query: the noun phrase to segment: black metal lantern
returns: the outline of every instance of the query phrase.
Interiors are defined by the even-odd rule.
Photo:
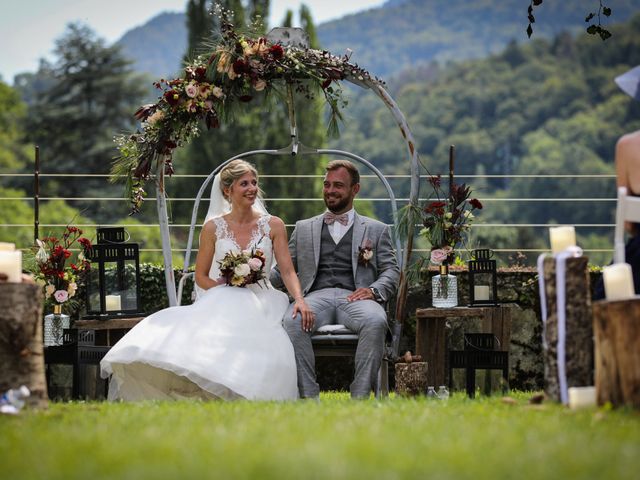
[[[491,306],[498,306],[497,287],[497,272],[496,261],[492,259],[493,253],[490,249],[478,249],[473,252],[474,259],[470,261],[468,266],[469,272],[469,296],[471,306],[480,306],[484,305]]]
[[[86,301],[87,315],[83,318],[92,319],[105,319],[127,317],[140,315],[139,254],[139,248],[137,243],[127,243],[125,237],[125,231],[123,227],[97,228],[97,242],[93,246],[89,254],[89,259],[91,263],[87,283],[87,296]]]

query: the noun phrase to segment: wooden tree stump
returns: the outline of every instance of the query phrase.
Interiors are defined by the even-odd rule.
[[[595,336],[595,380],[597,399],[599,406],[609,402],[614,406],[628,405],[640,409],[640,299],[636,298],[630,300],[606,301],[606,300],[595,302],[593,306],[593,325]]]
[[[42,313],[43,296],[41,287],[27,283],[0,283],[0,394],[11,388],[18,388],[22,385],[26,385],[31,392],[31,396],[27,399],[27,405],[33,408],[45,408],[48,404],[44,364],[42,333],[43,318]]]
[[[566,316],[565,368],[567,383],[567,387],[593,385],[593,342],[592,311],[589,275],[587,267],[588,257],[578,257],[566,259]],[[547,347],[544,352],[545,378],[545,392],[548,397],[557,401],[561,400],[558,372],[557,348],[558,344],[558,322],[556,272],[556,261],[552,258],[546,258],[544,262],[544,274],[547,316],[546,331],[545,338]]]
[[[427,389],[427,362],[414,362],[410,363],[395,363],[395,388],[398,395],[409,396],[425,394]]]

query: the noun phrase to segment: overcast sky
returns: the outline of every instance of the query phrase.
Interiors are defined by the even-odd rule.
[[[164,11],[183,12],[188,0],[0,0],[0,78],[11,85],[15,74],[27,71],[37,71],[38,60],[43,57],[50,58],[55,39],[63,33],[68,22],[82,20],[110,43],[119,39],[127,30],[143,24],[156,15]],[[296,0],[271,0],[271,25],[281,21],[287,8],[297,11],[301,3],[305,3],[311,10],[315,22],[319,23],[348,14],[382,5],[386,0],[306,0],[301,2]]]

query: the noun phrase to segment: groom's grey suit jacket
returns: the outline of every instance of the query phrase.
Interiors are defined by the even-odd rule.
[[[355,213],[354,218],[352,244],[352,265],[355,288],[376,287],[386,303],[395,293],[398,284],[400,272],[392,245],[388,226],[381,222]],[[298,221],[289,242],[289,248],[295,268],[298,275],[304,295],[308,294],[315,280],[319,261],[324,213],[313,218]],[[373,251],[373,256],[366,265],[359,263],[359,247],[370,246]],[[271,275],[271,281],[277,286],[281,286],[282,282],[278,271],[275,268]]]

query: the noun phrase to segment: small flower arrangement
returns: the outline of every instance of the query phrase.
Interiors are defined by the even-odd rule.
[[[359,252],[358,255],[358,263],[366,267],[368,265],[374,254],[372,245],[370,239],[366,239],[360,247],[358,247]]]
[[[157,103],[141,106],[134,116],[142,122],[142,131],[126,135],[117,135],[114,139],[120,152],[112,169],[115,180],[122,175],[126,177],[132,213],[139,211],[145,196],[144,183],[150,179],[154,161],[163,166],[166,175],[173,174],[172,156],[173,150],[199,135],[199,123],[203,121],[208,129],[220,127],[221,121],[232,119],[243,103],[250,102],[260,94],[276,93],[282,95],[285,90],[278,83],[284,80],[309,99],[318,91],[322,93],[330,109],[329,132],[337,135],[337,122],[342,118],[340,109],[346,104],[339,82],[348,78],[358,82],[368,81],[383,84],[381,80],[371,76],[367,71],[349,62],[349,55],[338,57],[326,51],[270,43],[265,37],[242,35],[224,18],[225,12],[217,12],[221,23],[220,38],[210,52],[202,54],[185,67],[183,76],[170,80],[163,79],[153,84],[160,92]]]
[[[266,277],[265,270],[266,259],[263,251],[257,248],[250,250],[244,250],[240,252],[229,251],[219,263],[221,275],[229,286],[244,287],[251,284],[257,283]]]
[[[59,305],[63,304],[75,296],[77,290],[83,279],[83,275],[90,267],[90,263],[86,258],[86,252],[92,248],[90,240],[81,236],[83,232],[79,228],[68,225],[60,238],[51,236],[36,240],[37,244],[35,255],[36,268],[34,275],[36,282],[43,287],[47,304]],[[81,249],[77,256],[73,262],[71,249],[76,243]]]
[[[429,182],[433,189],[433,192],[422,210],[422,219],[423,227],[419,234],[428,240],[432,248],[430,258],[431,263],[438,265],[452,262],[455,255],[454,251],[455,247],[465,242],[465,237],[475,217],[473,211],[484,208],[481,202],[475,198],[471,198],[471,188],[464,184],[457,184],[451,181],[449,194],[445,195],[441,183],[441,176],[429,176]]]

